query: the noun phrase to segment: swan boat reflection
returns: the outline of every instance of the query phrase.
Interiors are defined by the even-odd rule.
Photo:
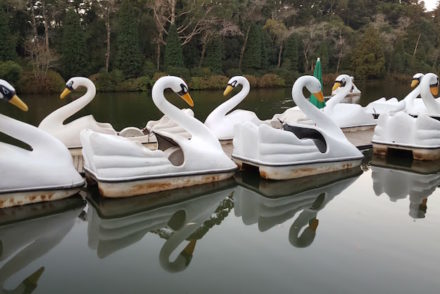
[[[289,234],[289,240],[292,245],[300,248],[309,246],[314,240],[319,223],[317,215],[327,204],[348,187],[363,173],[358,167],[357,169],[345,170],[332,173],[318,179],[311,180],[310,177],[279,182],[269,181],[260,179],[256,175],[240,173],[235,176],[236,180],[239,184],[234,195],[234,211],[236,216],[241,217],[245,225],[249,225],[258,224],[259,230],[263,232],[268,230],[297,216],[290,227]]]
[[[395,202],[399,200],[409,198],[410,203],[409,208],[409,214],[413,219],[424,218],[427,210],[427,202],[429,198],[440,184],[440,161],[424,162],[419,162],[401,158],[395,158],[391,157],[385,158],[374,156],[371,162],[371,166],[374,192],[378,196],[384,194],[388,195],[390,201]]]
[[[211,183],[173,191],[168,191],[127,199],[114,200],[101,198],[97,193],[88,195],[90,205],[88,211],[88,246],[97,252],[98,257],[104,258],[143,239],[148,232],[156,234],[165,241],[159,253],[159,260],[162,267],[168,272],[177,272],[186,269],[190,263],[198,240],[202,238],[212,227],[219,224],[227,216],[233,205],[232,198],[235,186],[234,181],[232,179],[225,181]],[[174,261],[169,259],[175,250],[185,242],[189,242]]]
[[[50,202],[45,202],[18,207],[1,209],[0,212],[0,293],[30,293],[38,286],[38,282],[44,271],[44,266],[31,265],[32,262],[43,256],[59,244],[72,228],[75,220],[80,214],[86,202],[78,196]],[[20,272],[26,267],[31,267],[33,273],[10,290],[5,285],[9,279]]]

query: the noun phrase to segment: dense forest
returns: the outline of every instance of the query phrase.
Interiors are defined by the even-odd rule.
[[[358,79],[377,79],[412,75],[416,72],[437,72],[440,52],[440,8],[428,13],[417,0],[251,0],[35,0],[0,0],[0,33],[3,39],[0,43],[0,77],[8,80],[23,92],[58,92],[65,80],[72,76],[89,76],[101,91],[140,91],[148,89],[158,77],[168,74],[183,76],[193,89],[223,88],[230,75],[245,74],[253,86],[268,87],[288,85],[300,75],[312,72],[316,58],[320,56],[324,74],[351,73]]]

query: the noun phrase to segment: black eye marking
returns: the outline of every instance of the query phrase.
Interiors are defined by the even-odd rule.
[[[11,91],[4,86],[0,85],[0,91],[3,96],[8,100],[9,100],[13,97],[15,93],[12,91]]]
[[[180,83],[181,91],[178,92],[178,94],[182,96],[183,95],[187,93],[188,93],[188,89],[187,86],[182,83],[181,85]]]
[[[235,79],[234,81],[227,85],[233,86],[231,87],[236,87],[238,83]]]
[[[73,91],[73,81],[71,81],[66,84],[66,88],[67,88],[72,91]]]
[[[341,87],[345,87],[346,83],[346,82],[347,81],[343,80],[340,81],[337,80],[334,82],[342,84],[341,85]]]

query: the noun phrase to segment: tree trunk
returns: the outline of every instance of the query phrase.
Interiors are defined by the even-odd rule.
[[[206,52],[207,43],[205,42],[203,42],[202,47],[201,55],[199,63],[199,67],[202,67],[204,59]]]
[[[416,54],[416,53],[418,46],[421,36],[421,34],[420,32],[414,49],[413,56],[413,58]]]
[[[174,24],[175,22],[176,15],[175,8],[176,4],[176,0],[172,0],[170,1],[171,9],[171,16],[170,20],[171,24]]]
[[[106,72],[109,72],[109,66],[111,50],[111,34],[110,15],[110,3],[109,1],[107,5],[106,18],[106,24],[105,22],[106,28],[106,44],[105,63],[105,68]]]
[[[243,45],[241,49],[239,63],[239,68],[240,72],[242,68],[242,63],[244,55],[244,53],[246,49],[248,38],[251,27],[252,26],[249,26],[246,32],[246,33]]]
[[[31,17],[32,28],[33,36],[35,40],[33,41],[36,41],[37,35],[37,27],[36,22],[34,9],[34,5],[33,1],[30,1]]]
[[[163,31],[160,31],[159,34],[158,41],[157,39],[156,56],[156,69],[158,70],[160,69],[160,65],[161,49],[161,41],[163,38]]]
[[[282,42],[279,49],[278,60],[277,68],[280,68],[281,66],[281,60],[283,48],[283,44]]]
[[[45,1],[42,1],[42,13],[44,26],[45,36],[45,48],[48,53],[49,50],[49,24],[48,26],[49,21],[48,21],[46,12]]]

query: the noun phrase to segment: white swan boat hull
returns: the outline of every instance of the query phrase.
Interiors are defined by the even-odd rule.
[[[241,158],[233,155],[232,159],[236,162],[240,169],[244,169],[246,166],[253,166],[258,168],[260,176],[265,179],[276,180],[284,180],[304,177],[319,174],[329,173],[337,171],[351,169],[360,166],[363,157],[359,158],[339,159],[332,161],[322,161],[302,163],[297,163],[282,165],[272,165],[268,163],[254,161],[249,159]]]
[[[189,174],[175,175],[177,176],[151,177],[125,180],[121,179],[115,180],[107,180],[99,178],[86,168],[85,167],[85,172],[88,182],[96,182],[98,186],[99,191],[102,196],[110,198],[122,198],[152,193],[162,191],[170,190],[204,184],[225,180],[231,178],[234,174],[236,169],[233,169],[221,171],[214,171],[209,173]]]

